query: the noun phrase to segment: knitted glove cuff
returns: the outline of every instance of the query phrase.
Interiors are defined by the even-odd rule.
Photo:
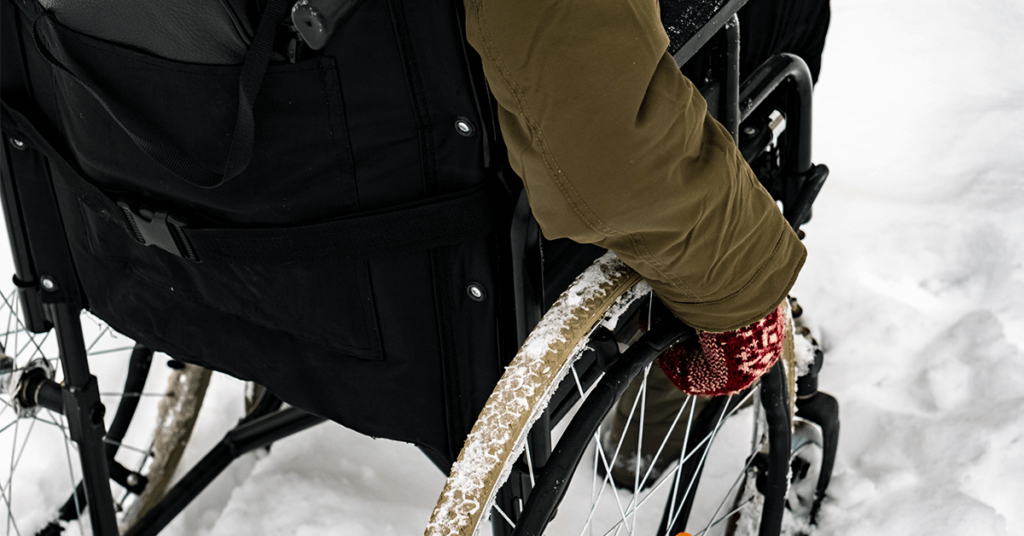
[[[702,396],[716,396],[735,393],[748,388],[774,365],[782,354],[786,314],[784,306],[780,305],[776,310],[750,326],[722,333],[700,332],[698,336],[700,344],[698,349],[689,353],[682,347],[672,346],[658,358],[659,365],[675,386],[686,393]]]

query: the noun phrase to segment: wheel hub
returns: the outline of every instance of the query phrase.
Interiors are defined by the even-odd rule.
[[[4,354],[0,354],[0,390],[6,397],[8,402],[15,411],[18,418],[24,419],[33,418],[44,408],[61,411],[61,402],[60,385],[53,381],[55,374],[55,369],[46,358],[36,358],[23,367],[17,367],[14,359]]]

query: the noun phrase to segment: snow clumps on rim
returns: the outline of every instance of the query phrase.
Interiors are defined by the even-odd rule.
[[[571,368],[571,364],[587,345],[590,333],[598,323],[612,328],[630,303],[649,293],[650,287],[612,253],[607,253],[596,261],[563,293],[532,332],[503,375],[474,425],[443,489],[425,532],[427,536],[468,536],[477,533],[481,520],[492,507],[496,490],[508,477],[512,463],[523,450],[529,429],[542,413],[556,388]]]

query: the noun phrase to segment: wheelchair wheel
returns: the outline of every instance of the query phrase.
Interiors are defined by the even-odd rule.
[[[470,434],[433,513],[426,534],[481,534],[490,516],[495,534],[533,535],[546,534],[680,534],[779,534],[785,507],[789,470],[791,408],[788,400],[791,384],[782,361],[750,391],[728,397],[701,399],[677,395],[674,409],[657,408],[663,437],[642,436],[650,420],[647,404],[657,383],[650,364],[668,346],[693,330],[670,322],[638,337],[632,321],[650,303],[648,286],[612,255],[604,256],[579,278],[552,308],[507,369]],[[554,446],[549,457],[531,451],[530,428],[549,419],[557,425],[531,433],[549,435]],[[627,349],[609,361],[608,346]],[[616,417],[625,422],[614,431]],[[622,468],[632,477],[622,479]]]
[[[785,477],[788,472],[788,448],[770,449],[769,415],[788,424],[785,407],[766,407],[762,398],[775,398],[783,372],[779,366],[756,387],[736,395],[708,399],[683,395],[676,404],[668,404],[658,391],[657,366],[647,368],[633,383],[637,390],[623,396],[583,448],[583,458],[574,471],[563,469],[525,471],[537,484],[518,516],[515,531],[504,515],[492,516],[492,523],[505,526],[495,533],[530,534],[647,534],[651,535],[704,534],[778,534],[784,503],[778,499],[786,492],[784,487],[766,501],[770,464]],[[550,481],[571,479],[556,509],[545,491]],[[559,445],[553,460],[559,465],[559,451],[579,448],[573,445]]]
[[[8,534],[51,536],[65,532],[91,534],[86,501],[76,444],[69,439],[68,423],[61,411],[61,383],[63,375],[53,332],[38,334],[28,332],[18,317],[19,300],[16,293],[3,294],[0,315],[4,328],[0,343],[0,472],[2,499],[8,515],[0,521]],[[122,531],[127,530],[165,493],[191,435],[210,379],[210,370],[173,361],[154,360],[154,352],[122,336],[85,312],[82,323],[92,373],[96,376],[105,408],[106,446],[115,509]]]

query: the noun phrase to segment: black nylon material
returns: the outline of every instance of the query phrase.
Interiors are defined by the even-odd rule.
[[[139,135],[216,170],[225,168],[237,117],[242,66],[184,63],[142,52],[114,38],[116,26],[102,40],[53,23],[54,34],[67,54],[61,64],[91,85],[110,111],[79,83],[58,70],[53,71],[54,97],[37,101],[42,110],[27,117],[41,132],[59,132],[47,154],[66,234],[89,309],[124,334],[172,356],[261,383],[289,403],[373,436],[412,442],[450,463],[501,371],[498,304],[512,301],[502,299],[495,251],[503,247],[510,212],[508,200],[493,193],[495,171],[486,169],[480,132],[486,132],[465,62],[458,2],[381,1],[364,3],[320,53],[292,63],[270,62],[253,106],[254,130],[251,164],[233,179],[211,189],[185,183],[140,150],[112,114]],[[136,242],[116,201],[123,198],[188,220],[184,231],[200,252],[200,264]],[[33,47],[26,51],[30,73],[50,66]],[[465,291],[471,281],[488,289],[488,299],[475,302]],[[475,136],[461,136],[454,127],[460,117],[479,127]],[[16,128],[20,120],[7,113],[5,100],[4,129]]]
[[[65,66],[69,56],[59,39],[55,21],[51,15],[45,14],[36,21],[33,33],[37,48],[52,66],[77,83],[81,85],[125,132],[140,150],[185,182],[204,188],[214,188],[234,178],[248,166],[252,155],[255,125],[253,107],[267,68],[277,28],[287,12],[287,0],[270,0],[265,10],[253,45],[246,57],[238,83],[238,104],[234,131],[222,173],[212,172],[188,156],[175,149],[150,140],[131,129],[109,105],[100,90]],[[46,44],[39,39],[41,35],[50,35],[50,43]]]

